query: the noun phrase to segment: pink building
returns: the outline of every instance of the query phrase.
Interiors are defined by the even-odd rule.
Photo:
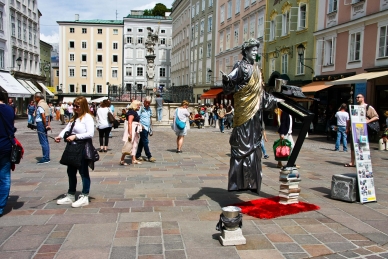
[[[355,96],[360,93],[366,96],[366,102],[374,106],[380,115],[380,122],[386,121],[383,114],[388,108],[388,0],[319,0],[317,8],[324,11],[317,12],[317,29],[314,34],[316,42],[316,61],[315,66],[316,76],[313,80],[320,81],[326,81],[325,86],[333,85],[319,93],[329,101],[334,100],[332,104],[337,105],[344,101],[355,103]]]
[[[216,68],[215,75],[217,75],[217,81],[220,86],[221,82],[220,70],[228,74],[231,70],[236,62],[242,58],[241,49],[242,43],[250,38],[256,38],[263,42],[264,31],[265,3],[267,1],[259,0],[219,0],[217,3],[217,35],[216,37],[217,41],[215,53],[216,53]],[[259,51],[261,54],[263,47],[263,43],[260,47]]]

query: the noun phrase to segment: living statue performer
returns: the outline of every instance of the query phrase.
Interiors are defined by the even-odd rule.
[[[249,190],[259,193],[261,188],[262,174],[261,158],[262,156],[261,148],[262,130],[262,110],[269,110],[274,108],[277,102],[285,101],[276,97],[264,91],[264,84],[261,71],[255,61],[260,44],[256,39],[251,39],[243,43],[242,48],[243,59],[235,64],[231,73],[227,75],[221,71],[223,83],[223,90],[225,95],[230,94],[234,92],[234,110],[233,130],[229,142],[231,146],[231,154],[228,184],[228,191],[236,191]]]

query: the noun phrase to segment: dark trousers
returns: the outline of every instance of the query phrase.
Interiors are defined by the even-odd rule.
[[[147,158],[151,158],[152,156],[149,149],[148,130],[147,132],[144,128],[140,133],[140,139],[137,150],[136,154],[136,158],[139,158],[141,155],[143,148],[144,148],[145,153],[147,157]]]
[[[76,175],[78,170],[82,180],[82,184],[83,186],[82,190],[82,194],[89,194],[91,181],[90,180],[88,165],[88,160],[84,159],[83,159],[80,167],[79,168],[71,166],[68,166],[67,171],[69,183],[69,186],[68,193],[73,195],[76,193],[77,181],[77,177]]]
[[[111,131],[112,127],[107,127],[109,128],[98,129],[99,133],[99,138],[100,146],[108,146],[109,140],[109,134]],[[105,142],[104,140],[105,137]]]

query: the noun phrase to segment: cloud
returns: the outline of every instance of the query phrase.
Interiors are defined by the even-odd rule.
[[[40,39],[45,42],[48,43],[59,43],[59,35],[58,33],[54,33],[51,35],[46,35],[42,33],[40,35]]]

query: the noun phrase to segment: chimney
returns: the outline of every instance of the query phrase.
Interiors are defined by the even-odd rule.
[[[79,14],[75,14],[75,21],[79,21]]]

